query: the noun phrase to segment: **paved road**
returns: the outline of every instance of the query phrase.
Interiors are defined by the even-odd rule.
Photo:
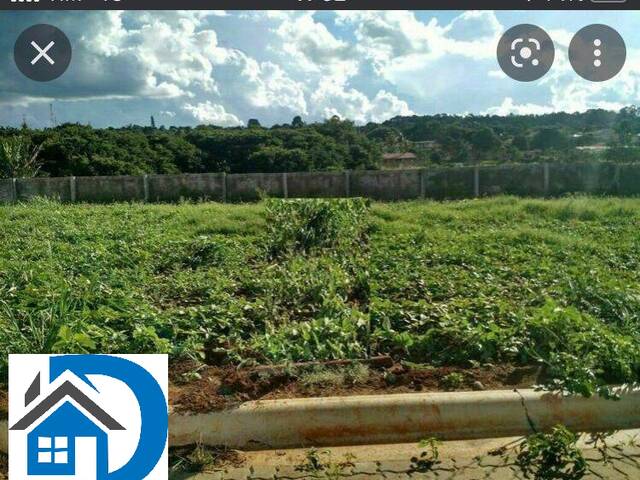
[[[445,442],[438,446],[439,458],[432,466],[422,465],[415,461],[425,449],[413,444],[343,447],[315,450],[301,449],[254,452],[242,452],[243,466],[222,467],[214,471],[198,474],[172,474],[172,480],[253,480],[343,479],[356,480],[376,478],[394,480],[427,479],[450,480],[478,480],[482,479],[501,480],[522,479],[526,478],[515,462],[517,438],[503,438],[481,440]],[[640,430],[618,432],[607,441],[608,461],[604,462],[602,452],[594,448],[588,437],[584,436],[580,444],[591,470],[585,479],[640,479]]]

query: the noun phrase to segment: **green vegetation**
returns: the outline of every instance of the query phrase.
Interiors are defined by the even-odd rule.
[[[175,359],[190,357],[217,363],[245,364],[367,357],[386,353],[416,364],[468,366],[476,362],[538,364],[549,387],[584,394],[608,394],[607,384],[638,382],[640,378],[640,199],[573,198],[542,200],[503,197],[446,203],[420,202],[369,205],[363,200],[270,201],[249,205],[193,204],[169,205],[65,205],[45,200],[0,208],[0,346],[0,371],[6,376],[6,352],[168,352]]]
[[[578,480],[584,477],[588,471],[588,464],[577,444],[579,436],[558,424],[549,434],[537,433],[526,438],[519,447],[517,462],[527,478],[532,478],[536,480]]]
[[[222,128],[210,126],[175,128],[170,129],[133,126],[115,129],[95,129],[86,125],[66,124],[52,129],[32,130],[24,126],[20,129],[0,128],[0,142],[7,138],[18,137],[42,146],[40,154],[43,176],[78,176],[163,173],[233,172],[237,173],[356,169],[374,168],[381,154],[378,144],[370,140],[350,122],[335,118],[319,124],[278,127],[267,129],[259,127],[243,128]]]
[[[30,140],[20,136],[11,136],[0,140],[0,178],[35,177],[42,166],[38,158],[41,146],[32,146]]]
[[[333,387],[337,387],[347,385],[356,385],[365,383],[370,374],[369,368],[365,365],[358,363],[353,364],[353,365],[341,368],[316,367],[309,370],[301,372],[298,377],[301,384],[308,387],[324,387],[328,386]]]
[[[632,105],[617,112],[596,109],[581,113],[557,113],[542,115],[480,116],[451,116],[447,115],[396,117],[381,124],[371,123],[361,127],[335,117],[320,123],[305,124],[298,115],[291,123],[264,128],[256,119],[250,120],[247,127],[224,128],[213,126],[181,127],[131,126],[120,128],[95,129],[88,125],[68,124],[42,130],[34,130],[25,125],[21,128],[0,128],[0,142],[17,137],[27,144],[41,145],[42,176],[82,176],[156,173],[243,172],[276,172],[379,168],[382,153],[415,152],[418,165],[448,165],[464,163],[595,161],[634,162],[640,159],[640,111]]]
[[[461,388],[464,383],[464,377],[461,373],[453,372],[443,377],[441,381],[442,386],[447,390],[457,390]]]
[[[355,456],[348,452],[343,455],[341,460],[334,459],[331,450],[321,450],[314,448],[310,448],[306,453],[306,457],[305,462],[298,465],[295,468],[297,472],[304,472],[313,478],[329,480],[339,480],[349,476],[353,476],[353,472]]]
[[[411,458],[411,473],[422,473],[427,472],[433,469],[433,467],[440,463],[439,458],[439,449],[440,441],[434,437],[430,437],[420,441],[419,446],[422,450],[419,455]]]
[[[425,164],[537,162],[591,161],[636,162],[640,157],[640,111],[633,105],[616,112],[599,109],[589,110],[583,113],[567,113],[563,112],[539,115],[480,116],[472,115],[461,117],[448,115],[397,117],[380,124],[369,124],[363,128],[368,137],[376,139],[385,151],[413,151]]]

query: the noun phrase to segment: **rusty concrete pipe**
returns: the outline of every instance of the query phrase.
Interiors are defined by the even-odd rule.
[[[500,391],[398,394],[257,401],[247,402],[232,410],[190,415],[171,414],[169,418],[169,442],[172,447],[201,442],[208,445],[225,445],[232,448],[251,449],[376,444],[414,442],[427,437],[437,437],[443,440],[455,440],[528,435],[534,431],[546,431],[557,424],[563,424],[575,431],[602,431],[640,428],[640,390],[621,391],[620,401],[606,400],[599,397],[585,398],[578,396],[563,397],[558,395],[526,389],[517,391]],[[7,423],[3,420],[0,424],[0,451],[7,452]]]
[[[640,390],[624,392],[618,402],[597,397],[562,396],[528,389],[517,391],[499,391],[381,395],[275,400],[248,402],[233,410],[193,415],[170,415],[170,443],[175,446],[201,442],[210,445],[224,445],[235,448],[251,449],[311,446],[328,446],[412,442],[428,437],[437,437],[444,440],[503,437],[531,434],[533,430],[544,431],[560,423],[576,431],[597,431],[640,428]]]

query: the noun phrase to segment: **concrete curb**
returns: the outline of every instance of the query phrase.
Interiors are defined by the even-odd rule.
[[[169,442],[171,446],[189,445],[199,442],[209,445],[220,445],[247,450],[318,446],[333,446],[415,442],[427,437],[437,437],[442,440],[459,440],[529,435],[535,430],[545,431],[557,424],[563,424],[574,431],[602,431],[640,428],[640,390],[621,391],[620,401],[606,400],[599,397],[562,396],[528,389],[516,391],[499,391],[379,395],[276,400],[246,402],[236,409],[193,415],[171,414],[169,418]],[[0,422],[0,451],[7,452],[7,420]]]
[[[522,390],[446,393],[400,394],[279,400],[248,402],[233,410],[186,416],[170,415],[170,444],[177,446],[200,442],[210,445],[226,445],[233,448],[248,449],[351,445],[412,442],[432,436],[445,440],[456,440],[527,435],[536,430],[547,430],[560,423],[575,431],[598,431],[640,428],[640,390],[621,392],[622,398],[618,401],[574,396],[564,397],[546,392]]]

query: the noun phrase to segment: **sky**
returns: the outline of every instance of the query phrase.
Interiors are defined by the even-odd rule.
[[[360,123],[383,121],[398,115],[451,114],[538,114],[556,111],[580,112],[591,108],[617,109],[640,101],[640,12],[517,11],[261,11],[77,12],[0,12],[0,125],[18,125],[25,119],[32,128],[50,125],[49,105],[53,103],[57,122],[77,122],[100,127],[134,124],[148,125],[153,114],[157,125],[242,125],[254,117],[264,125],[289,122],[298,114],[307,122],[320,121],[335,115]],[[505,30],[520,23],[532,23],[548,31],[556,46],[556,59],[549,73],[538,81],[521,84],[500,72],[495,53],[498,40]],[[21,31],[36,23],[49,23],[65,31],[73,46],[73,60],[63,76],[49,83],[34,82],[21,75],[13,61],[13,44]],[[582,27],[601,22],[618,30],[628,46],[627,62],[621,73],[609,82],[593,83],[578,77],[569,64],[566,51],[573,35]]]

